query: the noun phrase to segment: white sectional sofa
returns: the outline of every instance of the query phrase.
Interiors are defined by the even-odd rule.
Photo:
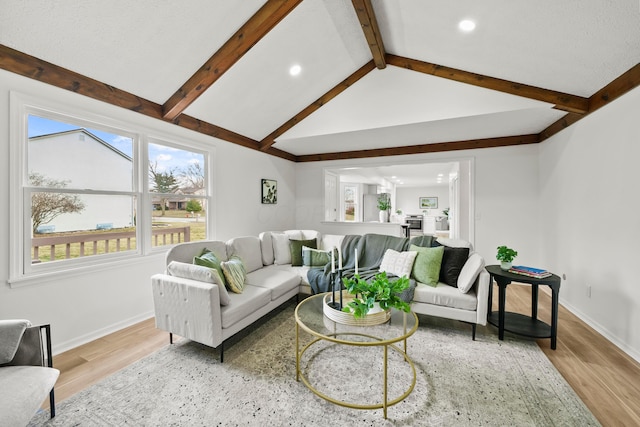
[[[312,293],[307,277],[308,267],[294,267],[286,253],[286,239],[297,240],[316,239],[318,249],[330,250],[335,247],[339,250],[345,236],[323,235],[313,230],[289,230],[282,232],[265,232],[257,236],[248,236],[233,238],[226,242],[218,241],[204,241],[181,243],[170,249],[166,255],[167,271],[152,276],[152,283],[156,324],[158,328],[169,332],[171,341],[173,334],[219,349],[222,362],[225,340],[287,301],[301,293],[308,294]],[[483,261],[481,266],[475,265],[474,270],[478,270],[472,288],[466,293],[443,283],[434,288],[417,282],[412,303],[412,310],[418,313],[460,320],[472,324],[474,340],[476,324],[486,325],[488,302],[489,275],[483,270]],[[229,292],[208,274],[204,279],[201,274],[172,273],[170,266],[190,264],[205,248],[213,252],[222,262],[239,256],[246,271],[246,281],[242,293]],[[460,241],[441,241],[445,245],[461,246],[469,243]],[[479,261],[476,253],[475,264]]]

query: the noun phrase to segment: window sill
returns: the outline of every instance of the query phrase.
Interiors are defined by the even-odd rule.
[[[12,289],[17,288],[34,285],[40,285],[44,283],[62,280],[71,277],[93,274],[98,272],[117,269],[142,263],[154,258],[164,258],[166,251],[158,251],[143,256],[127,257],[87,264],[80,266],[70,266],[69,268],[32,274],[19,277],[11,278],[7,281]]]

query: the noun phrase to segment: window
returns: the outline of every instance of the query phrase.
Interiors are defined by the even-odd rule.
[[[205,152],[194,149],[187,144],[149,139],[144,133],[126,130],[126,125],[114,126],[95,121],[88,112],[86,117],[72,116],[25,103],[21,97],[12,93],[12,111],[17,129],[12,129],[11,214],[12,246],[21,250],[12,252],[10,282],[19,282],[34,276],[68,270],[150,253],[162,246],[207,238],[207,209],[209,202],[207,175],[208,156]]]
[[[344,184],[343,186],[342,221],[359,221],[359,210],[357,201],[358,199],[358,184]]]
[[[183,240],[188,241],[204,240],[206,236],[206,214],[208,206],[206,194],[205,163],[205,158],[204,154],[172,147],[165,143],[154,142],[148,144],[148,154],[149,162],[148,185],[151,196],[151,202],[149,219],[152,224],[152,246],[159,246],[176,243],[174,237],[183,236]]]

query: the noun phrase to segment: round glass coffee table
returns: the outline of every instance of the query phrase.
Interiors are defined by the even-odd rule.
[[[295,310],[296,330],[296,381],[301,381],[316,395],[332,403],[355,409],[383,409],[384,418],[387,418],[387,408],[404,400],[414,389],[416,382],[416,371],[413,362],[407,354],[407,340],[416,330],[418,326],[418,318],[414,312],[406,313],[392,308],[390,320],[384,324],[372,326],[347,325],[333,321],[323,314],[323,301],[326,294],[319,294],[310,297],[299,303]],[[334,398],[314,387],[301,370],[301,360],[306,351],[310,349],[313,345],[321,341],[325,341],[347,346],[366,347],[382,347],[383,362],[382,401],[370,404],[351,403]],[[396,398],[388,398],[388,351],[389,347],[399,353],[409,365],[412,373],[412,380],[406,391]],[[309,343],[300,348],[300,328],[314,337]],[[402,349],[397,343],[403,342]],[[348,364],[348,358],[342,362]],[[338,359],[335,363],[342,363]]]

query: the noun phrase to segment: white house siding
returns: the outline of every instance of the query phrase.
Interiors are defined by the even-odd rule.
[[[132,162],[129,157],[111,148],[89,132],[80,129],[71,131],[31,138],[29,142],[28,168],[29,173],[36,172],[53,179],[68,181],[67,188],[120,191],[132,191]],[[132,225],[134,208],[132,198],[122,196],[88,196],[81,196],[86,208],[81,212],[60,215],[45,226],[54,226],[56,232],[83,230],[91,230],[109,225],[115,228],[128,227]]]

